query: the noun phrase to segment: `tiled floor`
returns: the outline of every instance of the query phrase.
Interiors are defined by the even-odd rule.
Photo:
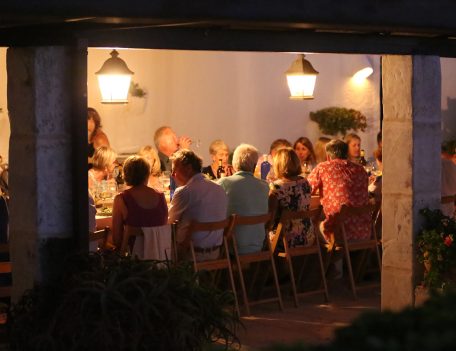
[[[285,298],[285,311],[281,313],[276,304],[256,306],[252,311],[252,316],[241,318],[246,330],[239,330],[239,335],[242,345],[242,350],[257,350],[277,343],[288,344],[286,345],[302,342],[310,344],[319,344],[329,342],[333,335],[335,329],[348,325],[354,319],[365,311],[380,310],[380,288],[361,289],[358,293],[358,300],[354,300],[349,290],[341,283],[330,287],[330,303],[324,303],[323,295],[317,295],[300,299],[300,307],[295,308],[290,297]]]

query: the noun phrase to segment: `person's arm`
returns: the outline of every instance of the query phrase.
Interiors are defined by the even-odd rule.
[[[268,212],[271,213],[271,220],[268,226],[269,228],[267,229],[272,229],[275,219],[279,204],[278,199],[276,194],[272,189],[269,194],[268,203]]]
[[[114,200],[113,206],[112,227],[113,242],[116,248],[120,248],[122,241],[124,233],[124,222],[127,216],[127,209],[121,194],[117,194]]]
[[[318,165],[317,167],[313,169],[309,175],[308,174],[307,180],[312,188],[311,195],[313,195],[317,193],[321,185],[321,180],[319,174],[319,170]]]
[[[172,224],[173,223],[180,220],[184,211],[187,209],[188,203],[188,199],[186,195],[185,188],[184,187],[176,189],[168,211],[168,223]]]

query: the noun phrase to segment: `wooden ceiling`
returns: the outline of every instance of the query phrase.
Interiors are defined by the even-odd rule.
[[[113,46],[149,48],[269,51],[300,51],[358,53],[424,54],[446,56],[456,56],[456,1],[448,0],[431,1],[427,0],[319,0],[315,1],[303,0],[145,0],[114,1],[100,0],[39,0],[17,0],[3,3],[0,18],[0,45],[7,46],[68,44],[77,40],[85,40],[89,46]]]

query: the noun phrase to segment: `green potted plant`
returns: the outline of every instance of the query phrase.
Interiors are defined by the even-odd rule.
[[[424,280],[425,286],[430,289],[446,289],[452,286],[456,283],[456,276],[454,273],[454,269],[456,262],[456,243],[454,242],[456,233],[456,221],[450,217],[444,216],[440,210],[432,210],[425,208],[419,212],[424,218],[424,223],[422,229],[417,237],[418,251],[418,261],[424,264],[425,271]]]
[[[340,107],[329,107],[314,112],[310,112],[310,119],[317,123],[322,134],[334,136],[341,134],[343,138],[349,131],[357,132],[359,130],[364,131],[367,127],[367,121],[366,116],[359,111]]]

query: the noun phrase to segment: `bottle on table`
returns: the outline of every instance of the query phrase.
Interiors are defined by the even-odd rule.
[[[367,166],[367,162],[365,158],[365,151],[362,149],[360,152],[360,157],[359,161],[360,165],[363,165],[361,166],[365,167]]]
[[[219,165],[217,171],[217,175],[216,173],[217,179],[218,179],[222,178],[226,176],[225,169],[222,164],[222,159],[219,159]]]
[[[268,156],[269,155],[265,154],[263,156],[263,161],[261,164],[261,179],[266,180],[271,168],[271,164],[268,161]]]

